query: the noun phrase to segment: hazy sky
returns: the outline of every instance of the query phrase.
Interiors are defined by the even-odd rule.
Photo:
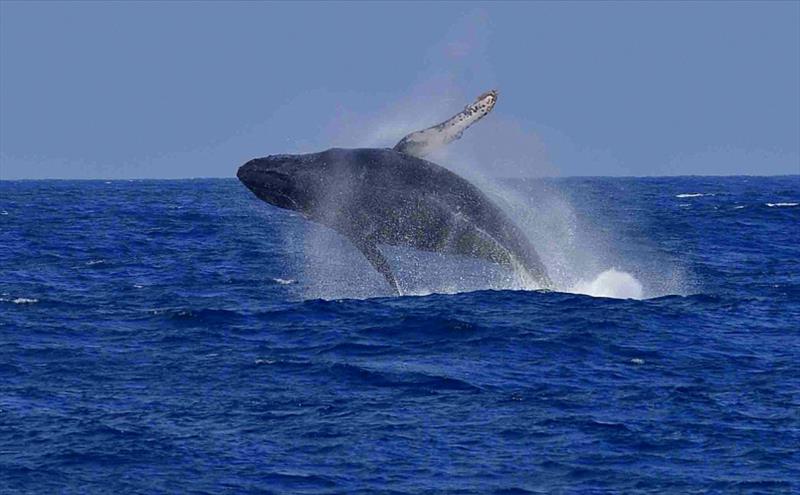
[[[465,134],[442,161],[473,160],[497,176],[543,175],[800,174],[800,2],[554,3],[407,3],[317,3],[9,2],[0,2],[0,178],[233,177],[238,166],[251,157],[276,153],[311,151],[337,146],[391,146],[407,132],[444,120],[488,88],[500,89],[496,111]]]

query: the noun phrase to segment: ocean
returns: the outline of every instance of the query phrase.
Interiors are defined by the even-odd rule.
[[[384,281],[346,240],[293,214],[260,202],[235,179],[158,181],[0,181],[0,493],[292,493],[315,494],[342,493],[798,493],[800,480],[800,176],[775,177],[576,178],[504,181],[485,187],[532,238],[558,290],[537,292],[504,269],[465,259],[387,248],[404,295],[392,297]]]

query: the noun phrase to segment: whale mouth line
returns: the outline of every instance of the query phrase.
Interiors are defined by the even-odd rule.
[[[268,203],[281,208],[299,212],[301,210],[300,206],[294,198],[286,194],[274,191],[258,191],[256,195],[263,199]]]

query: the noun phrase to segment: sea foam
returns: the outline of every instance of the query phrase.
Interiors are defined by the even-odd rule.
[[[27,298],[19,297],[21,298],[10,299],[4,298],[0,298],[0,302],[11,302],[15,304],[34,304],[39,302],[38,299],[32,298]]]

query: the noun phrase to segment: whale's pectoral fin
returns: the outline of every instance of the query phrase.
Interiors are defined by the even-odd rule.
[[[498,95],[497,90],[492,90],[479,96],[476,101],[469,105],[462,111],[444,122],[429,128],[409,134],[400,140],[393,149],[400,152],[420,158],[445,145],[460,138],[465,130],[490,112],[495,106]]]
[[[535,284],[542,288],[548,289],[552,288],[552,283],[536,253],[532,251],[518,251],[513,253],[490,235],[480,229],[468,227],[459,230],[451,241],[450,251],[459,254],[474,257],[498,264],[512,271],[519,273],[519,269],[523,270]]]
[[[459,229],[453,237],[448,250],[456,254],[464,255],[485,260],[494,263],[507,266],[512,264],[512,257],[509,251],[488,234],[472,226]]]
[[[382,274],[396,295],[400,295],[399,287],[388,262],[381,252],[376,243],[368,239],[353,240],[355,245],[362,253],[377,271]]]

